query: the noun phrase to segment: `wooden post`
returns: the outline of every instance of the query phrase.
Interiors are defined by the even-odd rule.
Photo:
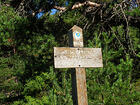
[[[75,68],[75,70],[72,70],[72,91],[73,101],[73,105],[88,105],[87,95],[86,80],[86,75],[85,68],[80,68],[80,66],[79,64],[79,68]],[[84,47],[83,41],[83,37],[82,30],[81,28],[75,25],[70,29],[69,34],[69,39],[70,47]]]
[[[103,67],[102,60],[102,55],[101,48],[82,48],[84,47],[83,40],[82,29],[77,26],[73,26],[69,32],[70,42],[70,47],[54,47],[54,62],[55,68],[75,68],[75,70],[72,70],[72,89],[73,101],[73,105],[88,105],[87,95],[86,82],[86,75],[85,68],[96,67]]]

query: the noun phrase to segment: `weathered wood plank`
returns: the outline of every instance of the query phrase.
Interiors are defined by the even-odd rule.
[[[84,46],[83,42],[83,38],[82,29],[79,27],[75,25],[69,30],[69,43],[70,48],[62,47],[57,48],[59,47],[54,47],[54,56],[55,68],[76,68],[71,71],[72,77],[72,91],[73,101],[73,105],[88,105],[87,93],[86,82],[86,73],[85,68],[92,67],[103,67],[102,60],[102,56],[101,49],[99,48],[83,48]]]
[[[87,91],[86,84],[86,73],[85,68],[75,68],[75,70],[72,70],[72,91],[73,101],[73,105],[88,105]],[[84,47],[83,41],[83,37],[82,30],[81,28],[75,25],[70,29],[69,33],[70,41],[69,39],[70,43],[70,47]]]
[[[102,56],[101,49],[99,48],[74,48],[70,47],[72,48],[62,47],[54,47],[54,54],[55,64],[55,68],[73,68],[82,67],[86,68],[95,67],[103,67],[102,60]]]

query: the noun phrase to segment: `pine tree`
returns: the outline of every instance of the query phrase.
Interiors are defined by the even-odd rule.
[[[99,69],[86,69],[87,78],[88,98],[89,105],[105,104],[106,105],[116,105],[120,104],[125,105],[137,105],[140,103],[139,78],[139,69],[140,67],[139,62],[140,52],[139,54],[140,44],[139,36],[140,32],[140,18],[139,20],[140,12],[139,7],[132,7],[130,2],[104,0],[97,0],[99,1],[91,0],[90,2],[85,0],[78,1],[72,0],[68,1],[62,0],[36,0],[25,2],[24,7],[25,14],[23,14],[15,8],[20,6],[21,1],[17,1],[20,3],[13,2],[16,0],[6,0],[5,2],[1,1],[0,22],[0,104],[27,105],[72,105],[71,70],[69,69],[54,69],[53,52],[53,47],[60,46],[68,46],[68,37],[67,32],[75,24],[83,28],[84,38],[84,43],[85,47],[98,47],[102,48],[104,67]],[[43,10],[43,16],[38,19],[36,17],[40,10]],[[57,11],[55,14],[51,15],[51,9],[56,9]]]

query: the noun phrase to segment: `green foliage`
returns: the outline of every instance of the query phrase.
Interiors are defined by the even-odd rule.
[[[126,11],[126,14],[132,16],[137,17],[135,16],[140,16],[140,9],[138,8],[136,8],[131,11]]]
[[[115,44],[115,42],[118,42],[118,40],[115,40],[116,38],[115,32],[111,37],[110,35],[106,33],[102,33],[103,38],[102,41],[101,41],[99,37],[97,39],[97,31],[96,33],[95,31],[93,40],[89,40],[89,42],[88,46],[91,47],[99,47],[101,44],[105,46],[101,47],[103,48],[103,55],[104,67],[100,69],[87,69],[87,81],[88,91],[89,105],[95,105],[99,104],[110,105],[116,105],[120,104],[127,105],[133,104],[134,105],[138,105],[140,101],[139,95],[134,89],[134,84],[131,83],[133,70],[133,63],[134,63],[133,59],[130,58],[129,55],[123,56],[125,57],[124,59],[120,58],[124,55],[122,55],[123,51],[123,46],[118,45],[120,48],[117,50],[113,49],[113,48],[112,44]],[[116,37],[122,38],[121,41],[123,40],[123,33],[121,29],[122,26],[121,25],[119,30],[119,28],[117,28],[120,36],[118,36]],[[114,40],[114,43],[112,43],[113,42]],[[96,43],[91,43],[94,42]]]
[[[25,97],[24,101],[17,102],[19,101],[14,102],[14,105],[18,105],[22,102],[23,105],[38,105],[36,104],[45,105],[43,104],[48,105],[52,104],[55,105],[59,104],[59,105],[63,104],[70,105],[72,104],[72,100],[70,92],[71,90],[72,89],[67,87],[71,87],[70,79],[66,80],[65,76],[66,76],[65,72],[63,72],[61,73],[63,77],[62,78],[62,83],[60,83],[57,79],[61,77],[57,77],[57,72],[54,72],[54,70],[51,66],[50,68],[50,72],[49,73],[43,72],[45,73],[40,74],[40,76],[36,76],[35,79],[30,80],[25,84],[23,93],[22,93]],[[35,96],[37,97],[34,97]]]
[[[75,11],[71,11],[67,13],[67,14],[62,17],[65,23],[68,24],[73,25],[75,23],[76,25],[76,21],[80,18],[80,14],[77,10]]]
[[[22,87],[23,85],[20,80],[20,76],[23,74],[25,67],[24,63],[21,59],[20,60],[18,56],[15,57],[14,55],[13,57],[3,58],[5,57],[0,57],[0,65],[1,63],[0,68],[0,91],[1,89],[0,95],[1,93],[0,98],[0,102],[2,103],[4,101],[8,100],[7,98],[15,97],[19,95],[19,92],[24,88]]]
[[[84,29],[84,42],[86,47],[102,48],[103,60],[104,68],[90,68],[86,70],[87,80],[88,95],[88,99],[89,105],[96,105],[100,104],[107,105],[139,105],[140,101],[139,82],[139,72],[140,42],[139,36],[140,32],[139,27],[133,26],[126,27],[126,24],[115,25],[108,27],[104,26],[100,23],[89,26],[89,28],[85,28],[85,24],[89,24],[91,21],[86,15],[82,13],[83,7],[76,10],[68,10],[67,12],[60,14],[50,15],[49,16],[47,12],[41,19],[37,20],[33,17],[21,17],[15,12],[13,8],[2,6],[0,13],[0,104],[23,105],[72,105],[73,101],[72,100],[71,73],[69,69],[54,69],[53,52],[53,47],[60,46],[68,46],[68,37],[67,32],[73,25],[77,24]],[[139,10],[133,10],[129,15],[134,16],[139,16]],[[57,1],[59,5],[64,5],[65,0]],[[110,2],[110,0],[105,1],[101,0],[98,2]],[[69,6],[76,1],[71,0]],[[40,0],[36,0],[36,4],[40,3]],[[46,1],[41,2],[45,3]],[[137,81],[135,85],[135,81]]]
[[[126,61],[121,60],[119,65],[115,66],[114,64],[110,63],[107,64],[103,69],[99,69],[91,71],[88,70],[89,74],[89,81],[87,82],[89,87],[88,88],[90,92],[88,96],[89,96],[89,104],[91,105],[94,103],[95,105],[100,103],[101,104],[109,105],[120,104],[126,105],[131,104],[136,104],[138,105],[139,101],[139,100],[138,96],[137,98],[135,92],[133,89],[132,84],[130,84],[131,80],[131,79],[132,61],[127,57]],[[91,90],[94,89],[94,91]],[[97,75],[92,75],[95,74]],[[93,99],[95,100],[92,100]]]
[[[16,22],[15,20],[17,20],[17,17],[13,16],[16,14],[14,14],[12,9],[10,8],[2,7],[0,13],[1,17],[0,15],[0,40],[1,44],[8,45],[10,45],[14,43],[10,43],[10,39],[14,37],[14,33],[15,27],[14,26]],[[8,40],[9,38],[9,42]]]

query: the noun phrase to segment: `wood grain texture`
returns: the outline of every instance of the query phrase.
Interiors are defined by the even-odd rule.
[[[69,33],[69,43],[70,45],[68,46],[73,47],[83,47],[84,46],[83,41],[82,29],[79,27],[75,25],[70,29],[68,35]],[[78,37],[76,37],[76,33],[79,33],[81,35]]]
[[[73,105],[88,105],[87,91],[86,84],[86,73],[85,68],[92,67],[103,67],[102,60],[102,56],[101,49],[99,48],[83,48],[84,46],[83,42],[83,38],[82,29],[79,27],[75,25],[69,30],[69,46],[71,47],[54,47],[54,56],[55,68],[76,68],[73,70],[71,70],[72,78],[72,91]]]
[[[101,49],[99,48],[74,48],[70,47],[72,48],[64,47],[54,47],[54,54],[55,64],[55,68],[73,68],[82,67],[86,68],[95,67],[101,67],[103,66],[102,61],[102,56]]]
[[[73,101],[73,105],[88,105],[87,91],[86,84],[86,73],[85,68],[75,68],[75,70],[72,70],[72,91]],[[83,41],[83,37],[82,30],[81,28],[75,25],[70,29],[69,33],[69,37],[70,41],[69,39],[70,45],[72,47],[84,47]],[[76,34],[77,32],[80,33],[80,37],[76,37]]]

